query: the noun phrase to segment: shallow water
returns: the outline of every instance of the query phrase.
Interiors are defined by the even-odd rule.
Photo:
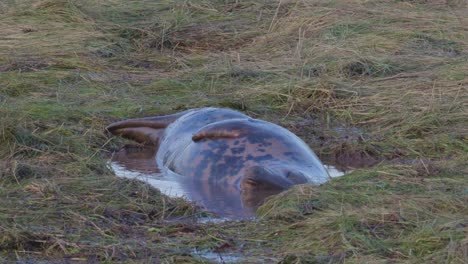
[[[244,258],[243,257],[239,255],[224,253],[218,253],[208,250],[200,250],[194,249],[192,253],[192,255],[193,255],[199,258],[211,261],[214,261],[218,263],[235,263],[240,261]]]
[[[325,168],[330,176],[330,177],[334,178],[342,176],[350,172],[351,171],[344,171],[340,170],[337,168],[331,165],[324,165]]]
[[[110,165],[118,177],[141,180],[157,188],[163,193],[171,197],[183,197],[191,201],[195,201],[198,205],[203,207],[217,215],[221,220],[238,219],[246,219],[254,217],[255,213],[255,208],[243,205],[238,191],[233,187],[231,191],[225,187],[221,188],[213,184],[203,184],[199,182],[187,180],[187,178],[173,173],[162,174],[157,167],[155,159],[155,148],[128,146],[113,154]],[[346,173],[341,171],[330,165],[325,166],[331,177],[339,177]]]

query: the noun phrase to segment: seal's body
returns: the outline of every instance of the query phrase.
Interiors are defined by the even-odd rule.
[[[162,172],[173,172],[200,183],[206,182],[210,185],[237,191],[241,193],[244,203],[259,203],[265,196],[277,193],[293,185],[305,183],[320,184],[330,179],[321,162],[305,143],[295,135],[286,129],[268,122],[251,118],[239,112],[228,109],[212,108],[200,108],[172,115],[157,117],[125,120],[111,124],[107,129],[111,133],[144,143],[158,146],[156,161]]]

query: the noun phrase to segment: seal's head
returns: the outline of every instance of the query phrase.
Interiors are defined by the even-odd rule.
[[[243,204],[250,207],[255,207],[262,203],[266,197],[279,193],[289,188],[294,185],[303,184],[309,182],[308,177],[299,171],[292,168],[285,167],[279,168],[270,168],[262,166],[252,166],[254,167],[247,168],[244,176],[240,184],[241,195]]]

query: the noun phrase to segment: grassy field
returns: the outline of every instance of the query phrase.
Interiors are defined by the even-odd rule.
[[[284,0],[278,1],[238,0],[138,0],[2,0],[0,6],[0,263],[204,263],[196,252],[210,250],[221,256],[240,255],[239,263],[468,263],[468,15],[467,0],[334,0]],[[106,165],[109,155],[125,143],[122,139],[111,138],[103,132],[106,125],[122,118],[160,115],[203,106],[229,107],[285,126],[303,138],[325,162],[355,168],[353,172],[319,187],[299,186],[271,198],[257,212],[259,220],[254,222],[198,223],[173,220],[206,214],[187,201],[169,198],[143,183],[116,178]]]

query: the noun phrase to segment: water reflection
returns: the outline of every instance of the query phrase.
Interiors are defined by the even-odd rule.
[[[255,205],[242,204],[242,200],[239,193],[234,186],[218,186],[215,184],[209,184],[187,178],[174,173],[162,174],[157,167],[155,159],[155,149],[150,147],[144,147],[129,145],[114,154],[111,160],[110,165],[118,177],[137,179],[148,183],[157,188],[163,193],[172,197],[184,197],[192,201],[221,217],[233,219],[244,219],[253,217],[255,214]],[[325,166],[331,177],[337,177],[345,174],[332,166]]]
[[[192,251],[192,255],[193,255],[200,258],[204,260],[214,261],[217,263],[234,263],[238,262],[242,260],[242,257],[238,255],[223,253],[219,253],[207,250],[199,250],[195,249]]]
[[[334,178],[337,177],[343,176],[343,175],[348,173],[351,171],[344,171],[340,170],[333,166],[329,165],[324,165],[324,166],[328,173],[330,177]]]

